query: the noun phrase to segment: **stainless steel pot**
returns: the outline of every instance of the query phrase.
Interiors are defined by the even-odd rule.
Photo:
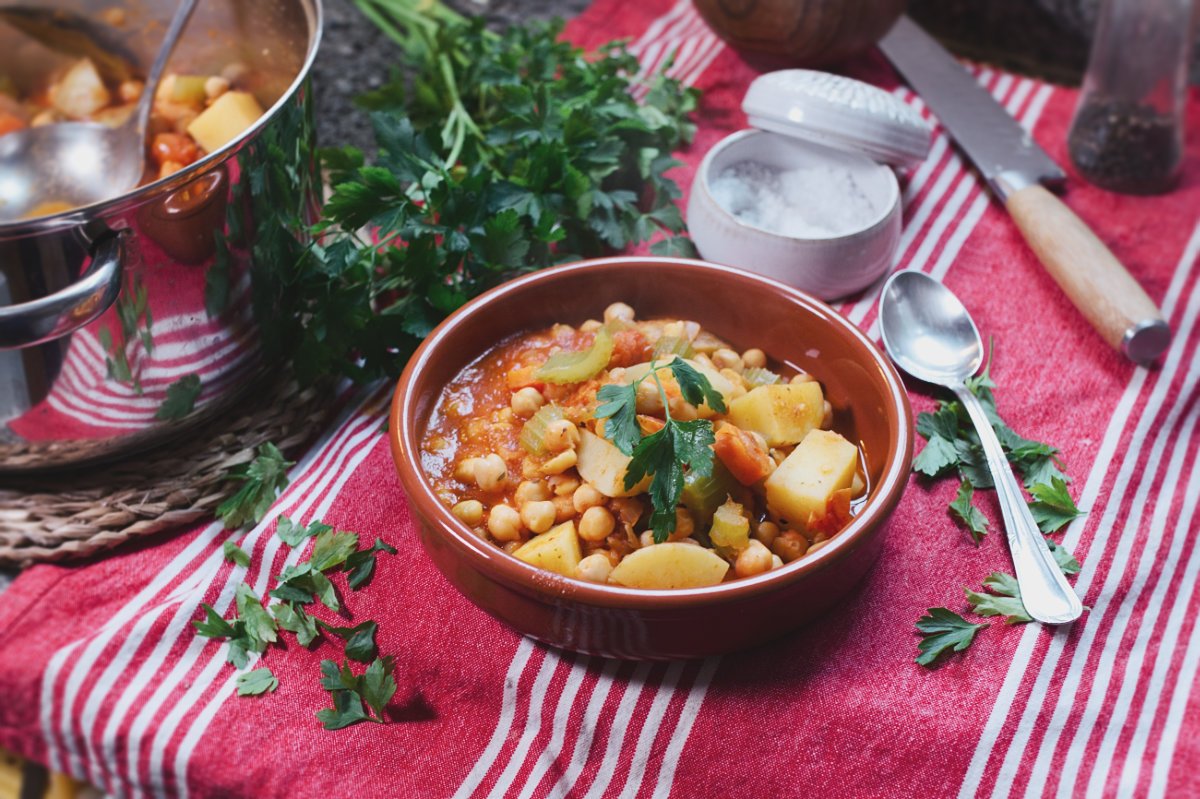
[[[255,378],[287,356],[289,333],[288,275],[316,212],[319,193],[309,72],[321,35],[321,0],[206,0],[196,11],[168,69],[187,74],[215,74],[229,68],[243,70],[240,82],[255,94],[268,112],[236,141],[174,175],[104,203],[37,220],[0,225],[0,473],[21,473],[88,463],[150,447],[226,410],[254,386]],[[52,0],[57,7],[95,17],[119,4],[126,13],[116,37],[144,65],[150,62],[175,4],[170,0]],[[65,58],[0,22],[0,72],[18,82],[34,80]]]

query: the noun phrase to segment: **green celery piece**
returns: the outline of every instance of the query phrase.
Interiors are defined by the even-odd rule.
[[[711,524],[716,511],[740,486],[723,465],[714,458],[711,475],[703,477],[694,471],[688,471],[684,477],[684,486],[680,498],[682,503],[688,510],[699,527],[706,528]]]
[[[563,419],[564,415],[561,408],[552,404],[543,406],[531,417],[524,424],[518,441],[524,449],[532,454],[539,454],[544,451],[544,438],[548,428],[553,422]]]
[[[604,370],[611,358],[614,346],[613,336],[606,326],[597,330],[593,344],[586,350],[554,353],[534,375],[537,379],[547,383],[558,384],[569,384],[582,382],[590,379]]]

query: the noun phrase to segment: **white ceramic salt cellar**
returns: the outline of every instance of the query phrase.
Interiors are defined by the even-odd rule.
[[[891,165],[910,166],[923,160],[930,147],[931,126],[912,108],[882,89],[845,77],[797,68],[764,74],[751,83],[742,105],[753,129],[739,131],[721,140],[706,154],[693,180],[688,207],[689,232],[704,259],[735,266],[780,280],[828,301],[865,289],[891,269],[898,248],[901,230],[901,192]],[[807,170],[837,176],[842,183],[853,186],[867,211],[837,231],[805,229],[804,235],[787,235],[752,224],[723,207],[714,194],[713,184],[726,170],[749,160],[780,173]],[[804,197],[815,212],[832,201],[829,196]]]

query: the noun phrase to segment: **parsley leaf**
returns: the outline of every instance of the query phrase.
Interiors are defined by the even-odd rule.
[[[1081,565],[1071,552],[1061,544],[1047,537],[1046,542],[1051,552],[1063,573],[1067,576],[1078,574],[1081,570]]]
[[[324,572],[341,565],[356,551],[358,543],[358,534],[350,532],[340,532],[329,528],[318,534],[309,561],[314,570]]]
[[[350,570],[347,581],[349,586],[352,590],[357,590],[369,582],[374,573],[376,565],[376,553],[385,552],[395,555],[398,550],[377,537],[371,549],[356,551],[346,559],[346,567]]]
[[[219,505],[216,512],[228,529],[237,529],[262,519],[280,491],[288,485],[287,469],[294,464],[284,458],[281,451],[273,444],[268,442],[259,447],[256,458],[249,464],[230,471],[229,478],[243,480],[243,485],[234,494]]]
[[[235,598],[239,616],[246,626],[246,633],[253,639],[266,643],[273,643],[277,640],[275,620],[266,610],[250,586],[246,584],[242,584],[236,589]]]
[[[332,691],[333,707],[318,711],[316,715],[326,730],[338,730],[360,722],[372,720],[364,710],[361,699],[356,693],[349,691]]]
[[[1030,487],[1029,491],[1034,500],[1028,506],[1040,529],[1045,533],[1055,532],[1084,513],[1077,507],[1068,490],[1066,482],[1055,476],[1049,484],[1039,484]]]
[[[601,387],[597,393],[597,398],[600,403],[595,411],[595,419],[608,419],[604,426],[604,434],[624,455],[631,456],[643,436],[636,417],[636,385],[609,384]]]
[[[718,413],[724,413],[726,409],[722,395],[714,389],[705,377],[683,359],[676,357],[669,364],[671,372],[679,386],[683,398],[689,403],[698,407],[703,404],[707,404],[709,408]]]
[[[368,667],[364,674],[362,695],[364,699],[378,718],[383,719],[384,709],[397,690],[397,685],[393,676],[394,665],[391,658],[376,658]]]
[[[266,666],[239,675],[236,680],[237,692],[238,696],[252,696],[275,691],[279,684],[278,680]]]
[[[354,674],[348,661],[340,666],[334,661],[324,660],[321,664],[322,677],[321,686],[331,693],[334,707],[318,711],[317,716],[327,730],[336,730],[364,721],[383,722],[385,706],[395,693],[397,687],[393,676],[394,664],[392,658],[375,658],[361,677]],[[374,712],[373,717],[364,709],[363,702]]]
[[[942,607],[928,608],[928,615],[921,617],[915,625],[923,637],[918,644],[918,654],[916,664],[929,667],[944,654],[951,652],[961,652],[971,645],[977,632],[989,625],[985,623],[975,624],[968,622],[960,615]]]
[[[317,623],[326,631],[346,641],[345,653],[348,658],[360,662],[370,662],[377,652],[375,638],[378,624],[374,621],[367,621],[353,627],[334,627],[319,621]]]
[[[188,374],[171,383],[167,388],[165,398],[155,414],[155,418],[159,420],[177,420],[185,417],[192,412],[195,402],[201,392],[201,380],[197,374]]]
[[[205,612],[206,616],[205,620],[193,620],[192,623],[196,630],[198,635],[211,638],[232,637],[235,632],[233,626],[222,618],[209,603],[202,603],[201,607]]]
[[[949,507],[954,516],[963,524],[976,544],[980,543],[983,536],[987,533],[988,521],[979,509],[972,504],[974,489],[969,480],[962,480],[956,497]]]
[[[291,547],[295,548],[303,545],[306,540],[330,529],[330,526],[318,521],[313,521],[306,527],[293,521],[285,515],[279,515],[275,532],[278,537]]]
[[[225,560],[236,564],[243,567],[248,567],[251,561],[250,556],[239,546],[231,540],[226,540],[223,544],[223,552]]]
[[[1000,572],[993,572],[983,583],[985,588],[990,589],[990,593],[978,593],[965,588],[966,597],[971,610],[981,616],[1005,616],[1007,625],[1032,622],[1022,602],[1020,589],[1014,576]]]
[[[282,602],[272,608],[274,616],[279,628],[294,633],[300,646],[307,647],[318,637],[317,621],[305,611],[302,606],[287,602]]]
[[[270,592],[271,596],[286,602],[296,602],[307,603],[312,601],[314,596],[331,610],[337,612],[341,609],[335,588],[325,575],[314,568],[311,562],[305,562],[297,565],[286,567],[277,578],[279,585]]]

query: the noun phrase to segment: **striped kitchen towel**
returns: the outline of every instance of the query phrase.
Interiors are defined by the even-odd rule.
[[[1177,335],[1158,369],[1134,368],[1101,343],[1027,251],[1007,217],[939,130],[929,159],[905,178],[906,225],[897,266],[933,273],[957,292],[995,343],[1000,409],[1021,433],[1060,445],[1085,517],[1068,527],[1064,541],[1085,564],[1075,583],[1090,611],[1069,629],[992,625],[968,651],[931,672],[916,666],[913,623],[929,605],[963,606],[962,588],[1010,566],[999,533],[974,547],[946,515],[954,486],[913,481],[889,527],[881,560],[862,585],[818,623],[754,651],[694,662],[624,664],[550,650],[516,636],[453,592],[421,552],[381,431],[387,387],[359,398],[292,470],[292,482],[265,519],[239,542],[253,556],[248,569],[224,561],[220,546],[233,535],[212,523],[81,566],[35,566],[0,597],[0,745],[87,779],[117,796],[653,797],[1184,796],[1200,794],[1200,628],[1197,623],[1200,378],[1200,150],[1194,137],[1180,187],[1161,198],[1120,197],[1072,180],[1066,199],[1108,241],[1164,310]],[[327,643],[266,654],[281,687],[268,696],[239,700],[221,644],[194,636],[190,624],[204,601],[225,612],[243,580],[262,596],[272,575],[301,557],[271,533],[280,513],[386,538],[401,554],[382,558],[371,589],[351,595],[356,617],[380,620],[379,649],[397,657],[398,692],[388,708],[393,723],[325,733],[312,715],[329,697],[318,685],[318,662],[341,652]],[[677,176],[684,186],[709,145],[745,124],[740,95],[759,70],[716,39],[685,0],[598,0],[567,32],[586,46],[626,36],[648,69],[675,52],[674,74],[705,89],[698,136]],[[976,76],[1060,162],[1075,93],[981,68]],[[846,72],[878,83],[926,113],[876,55],[846,65]],[[874,334],[877,296],[870,291],[838,309]],[[1200,128],[1200,98],[1192,97],[1191,129]],[[930,409],[933,398],[914,392],[916,410]]]

